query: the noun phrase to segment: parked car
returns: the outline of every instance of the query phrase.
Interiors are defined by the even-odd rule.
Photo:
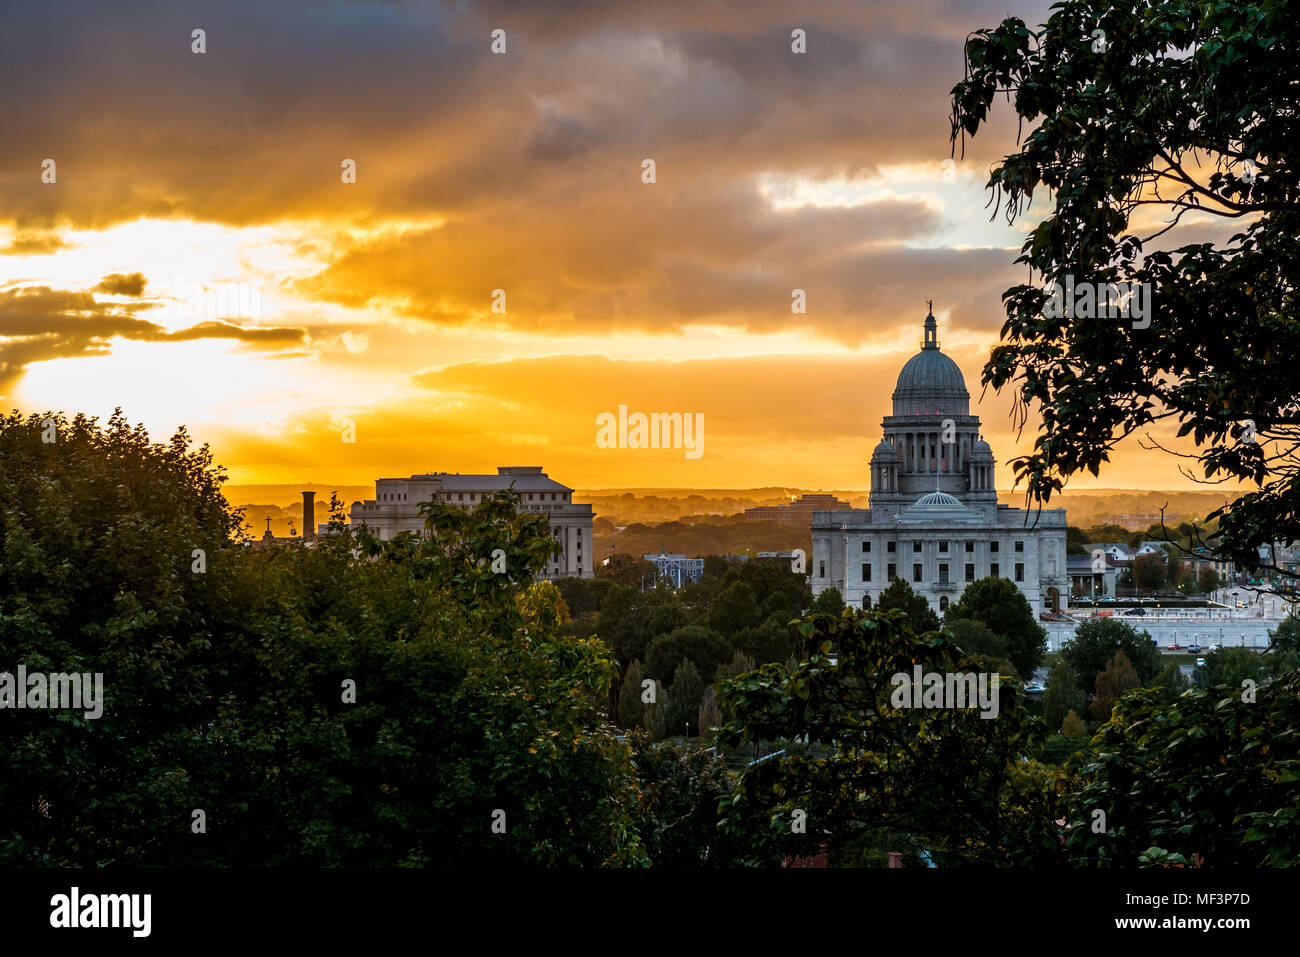
[[[1205,667],[1206,661],[1204,657],[1198,657],[1196,660],[1196,666],[1200,668]]]
[[[1174,652],[1183,650],[1183,646],[1176,643],[1172,643],[1168,645],[1167,651]]]
[[[1220,645],[1216,644],[1211,644],[1206,651],[1209,653],[1214,653],[1220,651],[1221,649]]]

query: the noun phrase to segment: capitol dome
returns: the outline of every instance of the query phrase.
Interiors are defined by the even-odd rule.
[[[969,393],[965,387],[963,374],[955,362],[940,351],[937,339],[937,324],[933,314],[927,314],[924,326],[925,334],[921,352],[912,357],[900,371],[893,396],[893,412],[895,416],[923,414],[969,415]]]

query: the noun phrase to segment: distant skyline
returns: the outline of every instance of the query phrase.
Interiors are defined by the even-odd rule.
[[[1033,442],[1011,428],[1011,395],[981,395],[980,372],[1004,318],[1000,293],[1025,275],[1014,263],[1037,209],[1009,227],[982,189],[990,164],[1015,147],[1009,114],[950,161],[947,90],[961,78],[963,38],[1012,14],[1042,22],[1050,3],[930,0],[899,6],[830,2],[392,4],[377,2],[131,4],[132,15],[95,3],[8,9],[0,50],[11,80],[0,91],[8,147],[0,156],[0,393],[6,409],[109,415],[117,405],[161,442],[183,423],[240,484],[365,483],[427,471],[493,472],[498,465],[535,464],[574,488],[867,488],[868,464],[899,368],[919,347],[927,299],[933,299],[942,349],[958,363],[998,461],[996,486],[1011,489],[1010,459]],[[703,415],[703,453],[598,447],[597,418],[619,409]],[[1098,478],[1077,476],[1069,488],[1204,490],[1178,472],[1178,460],[1126,441]],[[1170,245],[1213,238],[1226,228],[1189,216],[1165,238]],[[791,52],[793,29],[805,30],[807,53]],[[793,290],[805,291],[807,313],[791,312]],[[505,30],[505,53],[490,51],[494,28]],[[655,160],[655,183],[643,183],[644,159]],[[355,183],[343,182],[344,161],[355,161]]]

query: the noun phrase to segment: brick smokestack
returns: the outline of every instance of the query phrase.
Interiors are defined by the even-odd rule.
[[[302,536],[304,541],[314,540],[316,528],[314,506],[315,491],[303,491],[303,527]]]

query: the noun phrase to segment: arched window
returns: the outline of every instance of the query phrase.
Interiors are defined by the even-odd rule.
[[[862,601],[862,606],[863,610],[869,610],[871,607],[871,599],[870,595],[864,595]]]
[[[949,600],[947,596],[941,596],[939,603],[939,609],[942,613],[947,610],[949,604]]]

